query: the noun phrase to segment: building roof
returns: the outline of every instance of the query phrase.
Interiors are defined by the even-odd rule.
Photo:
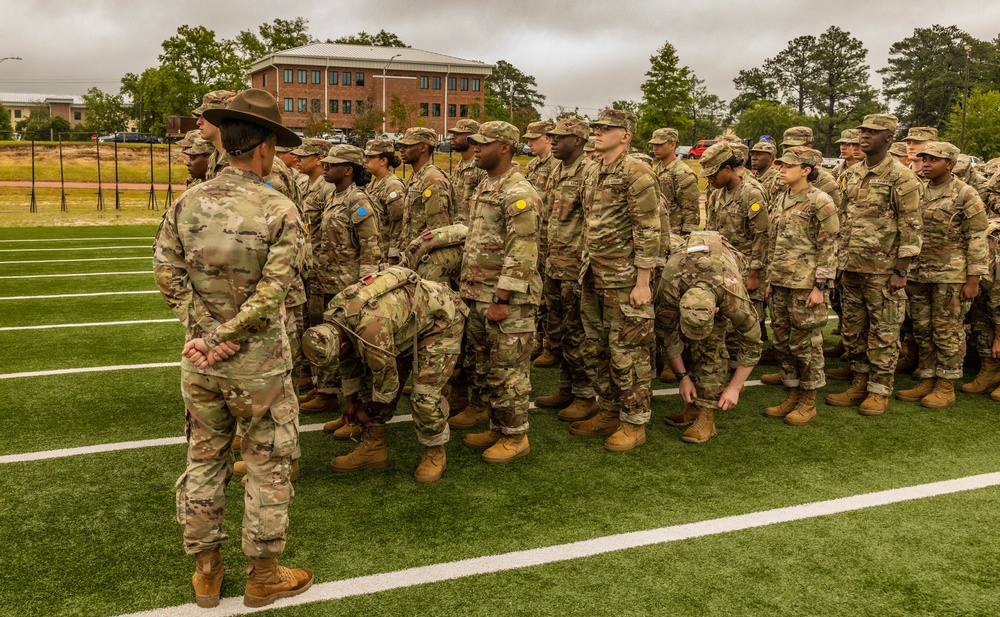
[[[23,105],[28,105],[44,103],[69,103],[73,105],[86,105],[82,97],[78,95],[54,94],[26,93],[18,93],[0,92],[0,104]]]
[[[258,60],[251,65],[251,73],[276,64],[291,64],[317,66],[336,66],[340,67],[381,69],[391,62],[390,68],[396,70],[419,70],[441,72],[449,71],[475,74],[490,75],[494,66],[480,61],[470,60],[412,48],[384,47],[329,43],[317,43],[273,53]]]

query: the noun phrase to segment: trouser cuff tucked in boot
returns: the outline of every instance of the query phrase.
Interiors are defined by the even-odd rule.
[[[434,435],[427,435],[415,429],[417,440],[420,445],[427,447],[444,446],[450,439],[450,427],[445,423],[443,431],[441,433]]]
[[[892,387],[877,383],[873,382],[870,379],[867,385],[867,390],[869,393],[884,396],[890,396],[892,393]]]

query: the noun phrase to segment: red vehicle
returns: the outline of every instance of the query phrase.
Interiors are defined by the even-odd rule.
[[[696,159],[700,159],[705,150],[717,143],[717,140],[700,140],[688,151],[688,157]]]

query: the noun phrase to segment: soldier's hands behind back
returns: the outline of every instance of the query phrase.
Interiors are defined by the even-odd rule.
[[[199,368],[204,368],[212,366],[216,362],[216,358],[203,338],[197,338],[189,341],[185,344],[182,350],[182,356],[186,358]]]

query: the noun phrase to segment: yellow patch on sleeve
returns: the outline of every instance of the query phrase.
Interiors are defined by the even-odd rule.
[[[515,205],[518,209],[523,210],[527,207],[527,203],[526,201],[522,199],[523,200],[518,200]]]
[[[761,207],[759,203],[755,203],[751,205],[750,209],[755,212],[760,211]]]
[[[431,189],[427,188],[423,193],[423,195],[425,198],[429,198],[432,194],[432,193]]]

